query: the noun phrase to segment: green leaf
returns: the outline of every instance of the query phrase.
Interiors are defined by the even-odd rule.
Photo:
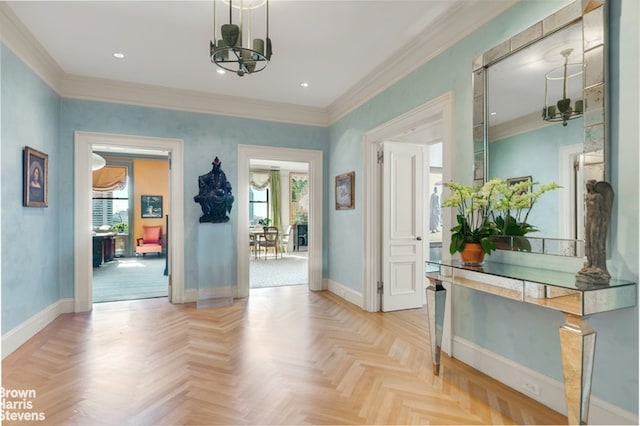
[[[465,241],[464,237],[462,234],[458,233],[454,233],[451,237],[451,242],[449,252],[450,250],[450,254],[453,254],[457,252],[461,252],[464,247]]]
[[[482,245],[483,251],[487,254],[491,254],[492,251],[495,250],[495,244],[487,237],[485,237],[480,240],[481,247]]]

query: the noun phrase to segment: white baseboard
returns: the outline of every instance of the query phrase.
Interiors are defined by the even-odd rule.
[[[189,288],[185,288],[184,291],[184,295],[183,302],[180,303],[188,303],[197,302],[198,296],[198,289]]]
[[[455,358],[514,389],[547,406],[554,410],[566,415],[566,410],[564,390],[564,383],[532,370],[459,337],[453,337],[453,353]],[[612,404],[592,396],[589,411],[589,424],[621,425],[625,424],[638,425],[638,416]]]
[[[46,308],[9,331],[2,336],[2,359],[9,355],[43,329],[61,314],[66,313],[74,312],[74,299],[61,299]]]
[[[331,292],[351,303],[361,308],[364,306],[362,294],[355,291],[349,288],[330,279],[326,279],[327,284],[325,287]]]

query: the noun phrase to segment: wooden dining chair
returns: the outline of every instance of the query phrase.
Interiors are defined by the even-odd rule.
[[[281,234],[280,235],[280,242],[281,256],[289,252],[289,243],[291,235],[292,227],[292,225],[288,225],[285,229],[285,231]]]
[[[278,227],[272,226],[268,226],[263,228],[263,237],[259,244],[260,244],[260,247],[264,247],[265,251],[265,261],[267,258],[269,248],[273,248],[275,253],[275,258],[278,258],[279,247],[280,243],[279,238],[279,232]]]
[[[259,246],[257,235],[253,233],[249,233],[249,242],[250,248],[253,252],[254,258],[257,259],[257,257]]]

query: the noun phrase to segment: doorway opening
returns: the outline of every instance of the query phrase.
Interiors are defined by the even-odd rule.
[[[364,276],[363,291],[364,309],[371,312],[378,312],[381,308],[380,294],[378,290],[378,283],[382,281],[382,268],[377,266],[382,264],[383,257],[380,231],[382,215],[381,208],[384,202],[381,198],[382,190],[381,167],[378,163],[378,147],[385,142],[390,142],[418,144],[431,146],[441,144],[441,166],[438,174],[444,182],[451,180],[453,173],[452,151],[453,139],[453,126],[452,111],[453,97],[451,93],[447,93],[403,115],[364,134],[364,173],[364,201],[365,205],[364,218],[364,250]],[[439,229],[450,229],[452,218],[448,215],[441,215]],[[428,206],[433,185],[429,183],[430,191],[423,191],[422,204]],[[448,247],[450,237],[441,233],[440,246]],[[424,264],[419,264],[413,266],[424,271]],[[423,290],[420,297],[426,297]]]
[[[308,236],[310,195],[309,190],[309,163],[255,159],[250,159],[249,194],[249,243],[251,250],[249,258],[249,285],[251,289],[258,288],[308,284]]]
[[[93,303],[168,297],[168,243],[166,233],[169,216],[169,163],[168,152],[155,150],[133,150],[115,146],[94,146],[94,152],[106,161],[104,166],[93,171],[92,212],[93,253],[92,296]]]
[[[294,253],[303,249],[302,244],[306,244],[307,250],[307,281],[309,290],[322,290],[324,286],[322,280],[322,212],[323,198],[322,194],[323,180],[322,151],[314,150],[238,145],[238,197],[237,268],[238,285],[236,297],[248,297],[250,287],[250,258],[256,255],[251,244],[250,199],[250,190],[251,164],[257,165],[295,163],[301,163],[307,166],[308,203],[306,227],[301,227],[290,232],[288,244]],[[275,262],[275,252],[274,248],[269,248],[262,253],[265,262]],[[292,217],[289,213],[289,223],[293,220],[303,221],[301,217]],[[283,194],[281,190],[270,196]],[[255,209],[253,218],[257,217]],[[281,214],[280,222],[284,221]],[[303,237],[302,232],[307,232]],[[275,174],[280,176],[279,172]]]
[[[168,277],[167,282],[169,302],[184,303],[184,239],[184,205],[179,201],[183,199],[183,140],[82,132],[75,132],[74,191],[74,305],[74,310],[78,312],[91,311],[93,301],[93,255],[92,184],[92,151],[109,150],[115,152],[127,152],[141,155],[160,152],[168,158],[170,163],[168,209],[171,214],[168,218],[162,218],[168,226],[166,237],[167,241],[166,266]]]

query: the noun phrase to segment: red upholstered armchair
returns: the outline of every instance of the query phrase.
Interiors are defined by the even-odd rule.
[[[162,226],[143,226],[143,234],[142,238],[137,238],[136,254],[143,254],[143,256],[149,253],[158,253],[159,257],[163,252],[162,237]]]

